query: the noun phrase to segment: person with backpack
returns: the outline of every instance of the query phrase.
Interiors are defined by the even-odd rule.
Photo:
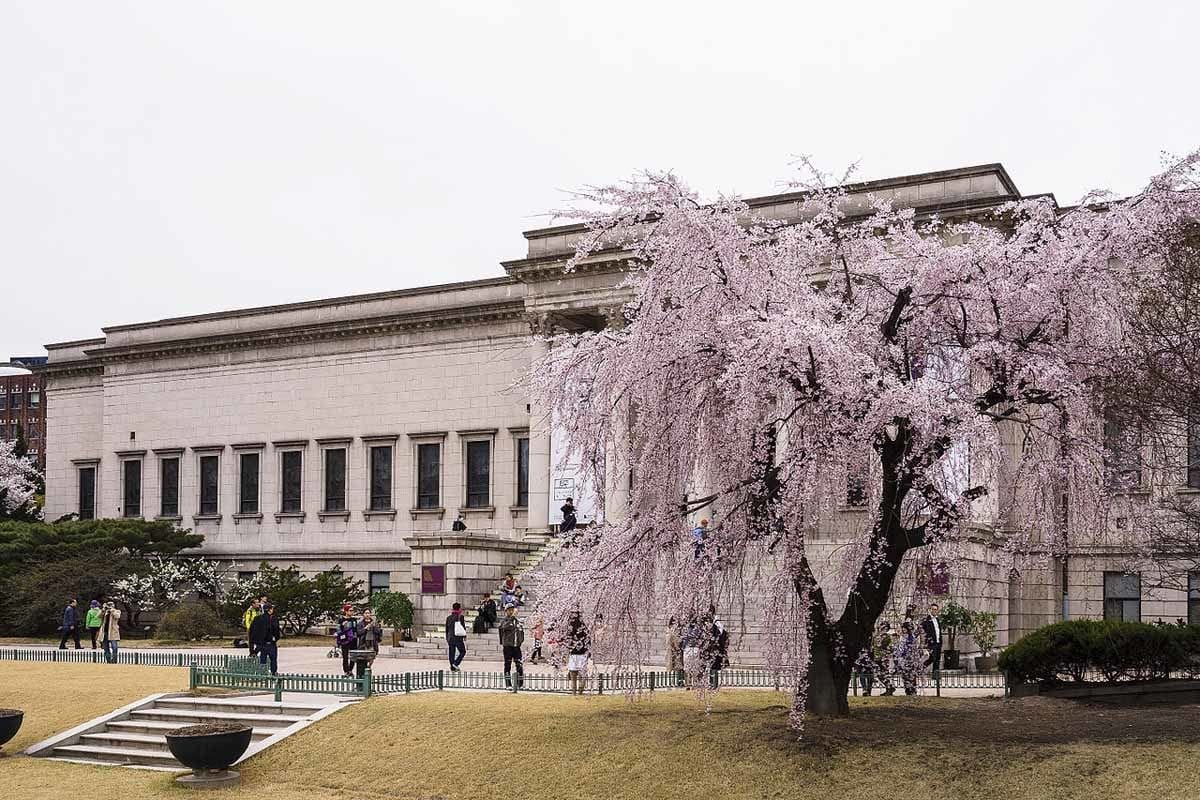
[[[459,665],[465,657],[466,651],[465,641],[467,633],[461,603],[455,602],[452,606],[451,612],[447,617],[445,623],[445,635],[448,646],[450,668],[452,672],[460,671]]]
[[[254,599],[244,613],[242,619],[243,625],[248,635],[252,623],[255,618],[261,614],[261,600]]]
[[[91,641],[91,650],[97,650],[97,640],[101,625],[101,616],[100,603],[96,600],[92,600],[89,608],[85,616],[85,627],[89,630]]]
[[[63,650],[67,649],[66,644],[69,638],[74,637],[75,649],[82,649],[80,642],[79,631],[79,622],[77,610],[77,601],[74,599],[70,599],[64,609],[60,629],[62,635],[58,649]]]
[[[117,663],[117,658],[119,643],[121,638],[119,622],[121,615],[121,611],[115,607],[111,601],[105,603],[102,610],[100,633],[106,663]]]
[[[517,691],[523,684],[523,660],[522,649],[524,638],[524,630],[521,622],[517,615],[517,606],[511,603],[505,607],[505,617],[501,622],[499,628],[499,638],[503,650],[505,682],[507,687]],[[511,677],[512,667],[515,662],[517,677],[515,686]]]
[[[342,657],[342,672],[347,677],[352,677],[353,669],[349,659],[349,653],[357,647],[357,624],[355,620],[343,618],[335,635],[335,641]]]

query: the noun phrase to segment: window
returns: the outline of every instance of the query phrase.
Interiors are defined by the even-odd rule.
[[[1104,620],[1141,621],[1141,604],[1140,573],[1129,574],[1118,572],[1104,572]]]
[[[1139,432],[1136,427],[1109,416],[1104,421],[1104,446],[1105,450],[1104,463],[1107,484],[1111,488],[1123,489],[1136,488],[1141,485],[1140,452],[1141,441]]]
[[[517,507],[528,507],[529,499],[529,438],[518,438],[516,442],[517,474],[516,503]]]
[[[160,503],[160,517],[179,517],[179,470],[180,458],[174,457],[160,459],[160,478],[161,482]]]
[[[440,443],[424,443],[418,445],[417,452],[418,472],[417,501],[417,509],[434,509],[440,507],[440,455],[441,447]]]
[[[323,510],[327,512],[340,512],[346,510],[346,448],[329,448],[324,451],[324,503]]]
[[[374,511],[384,511],[392,509],[392,475],[393,447],[389,445],[369,447],[369,463],[370,485],[369,510]]]
[[[40,439],[40,432],[39,428],[34,426],[33,427],[32,423],[28,429],[28,439]]]
[[[1187,442],[1187,455],[1188,459],[1187,470],[1187,487],[1200,489],[1200,417],[1189,420]]]
[[[486,507],[490,505],[490,479],[491,441],[467,441],[466,446],[466,466],[467,470],[466,481],[467,489],[466,506],[473,508]]]
[[[239,514],[259,514],[259,496],[260,454],[257,452],[239,453]]]
[[[280,512],[287,513],[298,513],[302,511],[302,476],[303,454],[299,449],[281,452],[281,484],[282,488]]]
[[[122,495],[123,499],[122,510],[122,516],[128,517],[141,517],[141,495],[142,463],[140,459],[129,459],[122,462],[122,474],[123,482]]]
[[[219,512],[219,455],[204,455],[199,458],[200,490],[199,514],[203,516],[216,516]]]
[[[850,507],[863,507],[867,505],[867,496],[865,480],[859,476],[849,476],[847,480],[846,499],[846,505]]]
[[[78,469],[79,483],[78,512],[80,520],[90,520],[95,518],[95,490],[96,468],[91,466]]]
[[[390,589],[390,572],[383,571],[379,572],[373,571],[369,573],[369,592],[372,596],[381,592],[388,592]]]
[[[0,411],[5,410],[8,404],[7,395],[3,390],[0,390]]]
[[[20,394],[14,393],[20,391],[19,388],[16,388],[10,400],[10,408],[14,409],[18,409],[22,407],[22,398]]]
[[[31,390],[29,393],[29,399],[28,404],[30,408],[36,408],[40,406],[40,392],[37,390]]]
[[[1193,625],[1200,624],[1200,572],[1190,572],[1188,576],[1187,615],[1188,624]]]
[[[238,571],[237,576],[237,580],[240,582],[244,582],[252,580],[257,576],[257,571]]]

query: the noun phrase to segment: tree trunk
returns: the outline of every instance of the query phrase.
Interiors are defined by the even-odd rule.
[[[845,716],[849,713],[847,697],[851,675],[848,661],[844,658],[838,658],[835,650],[831,645],[828,626],[820,625],[818,630],[813,630],[819,626],[810,626],[810,664],[808,670],[808,688],[806,700],[806,711],[817,716]]]

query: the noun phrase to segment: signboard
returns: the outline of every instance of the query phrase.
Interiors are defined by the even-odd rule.
[[[566,432],[554,420],[551,429],[550,490],[548,500],[548,520],[551,525],[561,524],[562,518],[561,507],[568,497],[572,498],[576,511],[577,524],[582,525],[597,521],[597,506],[595,493],[591,486],[583,482],[577,455],[568,452]]]
[[[444,594],[446,590],[445,585],[445,565],[422,565],[421,570],[421,590],[422,594]]]

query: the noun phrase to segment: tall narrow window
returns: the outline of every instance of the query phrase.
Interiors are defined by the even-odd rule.
[[[323,510],[329,512],[337,512],[344,511],[346,507],[346,450],[342,448],[329,448],[324,451],[324,464],[325,468],[324,483],[324,503]]]
[[[259,514],[259,494],[260,454],[256,452],[239,453],[239,514]]]
[[[516,505],[520,507],[528,507],[529,499],[529,438],[520,438],[516,440],[517,454],[517,472]]]
[[[392,509],[392,473],[393,449],[391,445],[385,446],[373,446],[369,448],[370,486],[369,511],[386,511]]]
[[[863,507],[867,505],[868,499],[865,479],[861,476],[852,475],[847,478],[846,505],[850,507]]]
[[[161,485],[160,500],[160,517],[174,517],[179,516],[179,469],[180,459],[176,457],[160,459],[160,481]]]
[[[298,513],[302,511],[302,476],[303,454],[299,449],[281,453],[281,483],[282,489],[280,510],[284,513]]]
[[[1104,583],[1104,620],[1141,621],[1141,599],[1140,574],[1136,573],[1129,574],[1118,572],[1105,572],[1103,577]]]
[[[79,482],[79,507],[78,512],[80,520],[90,520],[95,518],[95,491],[96,471],[95,467],[83,467],[78,470]]]
[[[1200,624],[1200,572],[1192,572],[1188,574],[1188,588],[1187,603],[1188,625],[1194,625]]]
[[[490,477],[491,445],[490,441],[468,441],[466,446],[467,474],[467,507],[476,508],[490,506]]]
[[[1187,485],[1192,488],[1200,489],[1200,417],[1194,417],[1189,420],[1187,448],[1188,463],[1187,468]]]
[[[140,459],[129,459],[122,462],[123,480],[123,495],[122,516],[127,517],[141,517],[141,493],[142,463]]]
[[[219,511],[219,456],[213,455],[200,456],[199,462],[200,488],[199,515],[207,516],[217,515]]]
[[[441,445],[437,443],[418,444],[417,453],[418,468],[417,509],[432,509],[440,507],[440,457]]]
[[[1105,473],[1107,482],[1111,488],[1124,489],[1135,489],[1141,485],[1140,452],[1141,441],[1138,428],[1109,415],[1104,422]]]

